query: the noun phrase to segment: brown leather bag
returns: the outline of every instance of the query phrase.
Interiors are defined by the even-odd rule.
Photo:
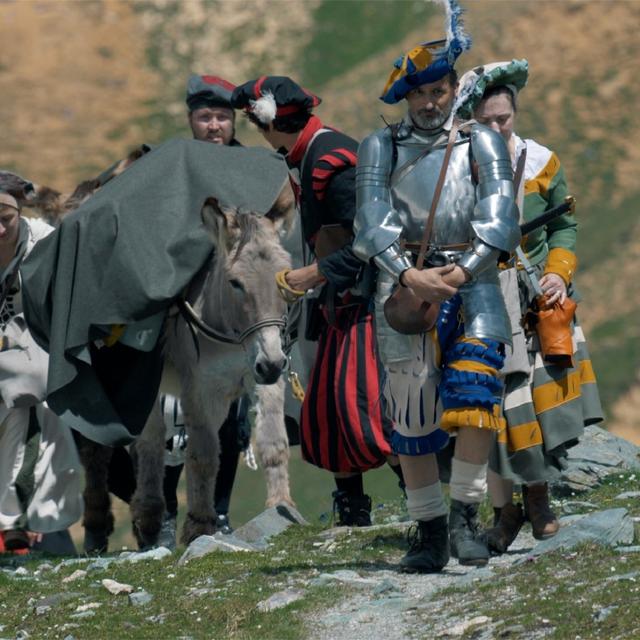
[[[544,360],[565,368],[573,367],[573,354],[572,323],[577,306],[575,302],[567,297],[562,304],[556,303],[549,308],[545,303],[544,298],[538,300],[539,310],[534,313],[535,319],[535,329],[538,335],[542,356]]]
[[[398,285],[384,304],[384,314],[389,326],[397,332],[406,335],[414,335],[424,333],[433,329],[437,320],[440,306],[436,303],[430,303],[418,297],[410,288]],[[426,252],[433,229],[435,214],[443,186],[451,154],[455,141],[458,128],[455,124],[452,127],[435,191],[416,263],[416,269],[420,270],[423,268]]]
[[[398,286],[384,304],[384,315],[392,329],[402,334],[413,335],[424,333],[431,330],[435,326],[439,313],[440,305],[436,303],[429,303],[420,298],[408,287]]]

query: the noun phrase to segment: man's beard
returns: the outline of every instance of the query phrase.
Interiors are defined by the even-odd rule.
[[[442,126],[446,121],[450,113],[446,113],[438,107],[436,107],[434,115],[427,116],[427,110],[421,109],[415,113],[411,114],[411,118],[416,126],[421,129],[430,130],[436,129]]]

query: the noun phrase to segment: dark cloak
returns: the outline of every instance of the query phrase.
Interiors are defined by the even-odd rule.
[[[261,214],[267,213],[287,181],[287,166],[279,155],[260,148],[227,147],[193,140],[170,140],[143,156],[89,199],[73,213],[64,218],[59,228],[36,245],[21,267],[25,318],[36,341],[50,354],[47,387],[47,404],[68,424],[93,439],[111,446],[128,442],[141,431],[155,400],[161,375],[161,342],[156,340],[149,350],[138,350],[117,342],[115,346],[98,348],[95,341],[106,334],[98,328],[115,324],[128,325],[166,312],[211,255],[213,247],[201,220],[201,209],[207,197],[215,197],[221,204]]]

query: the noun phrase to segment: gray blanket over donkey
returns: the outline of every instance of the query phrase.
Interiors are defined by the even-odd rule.
[[[25,317],[36,341],[50,353],[47,395],[49,406],[72,426],[98,442],[111,445],[127,443],[141,431],[157,393],[162,367],[160,343],[145,351],[118,344],[111,348],[98,348],[94,342],[105,335],[100,326],[116,324],[128,325],[165,312],[207,261],[213,248],[202,223],[201,209],[207,197],[215,197],[221,204],[263,214],[271,208],[287,179],[287,169],[282,157],[263,149],[220,146],[192,140],[171,140],[153,150],[111,181],[62,222],[59,228],[36,246],[21,268]]]

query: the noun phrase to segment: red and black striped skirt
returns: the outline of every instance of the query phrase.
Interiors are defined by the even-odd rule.
[[[387,416],[382,391],[383,368],[377,353],[374,319],[366,304],[354,304],[336,311],[336,321],[332,324],[327,324],[320,334],[316,359],[310,378],[302,408],[301,423],[301,446],[303,459],[318,467],[335,472],[357,472],[381,466],[391,453],[390,440],[393,426]]]

